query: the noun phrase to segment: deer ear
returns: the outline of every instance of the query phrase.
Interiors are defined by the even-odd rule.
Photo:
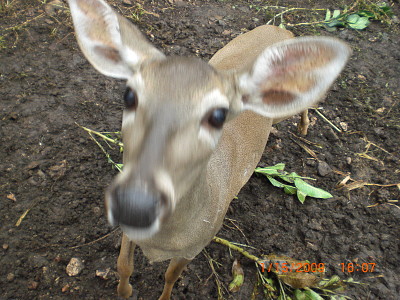
[[[304,37],[288,40],[275,44],[267,48],[258,56],[249,72],[242,74],[238,77],[238,83],[242,96],[242,109],[247,110],[252,110],[266,117],[277,118],[291,116],[307,108],[320,99],[336,78],[345,65],[351,53],[350,48],[344,43],[336,39],[324,37]]]
[[[159,59],[163,59],[164,55],[149,43],[135,26],[126,19],[114,12],[110,6],[102,0],[68,0],[78,42],[82,51],[91,64],[100,72],[105,75],[117,78],[126,79],[136,72],[142,63],[147,60]]]

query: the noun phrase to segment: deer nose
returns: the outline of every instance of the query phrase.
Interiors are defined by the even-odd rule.
[[[110,193],[113,199],[113,203],[111,207],[112,218],[114,223],[135,228],[146,228],[151,226],[156,220],[159,217],[161,208],[161,195],[152,192],[146,189],[145,190],[137,187],[128,187],[116,186]]]

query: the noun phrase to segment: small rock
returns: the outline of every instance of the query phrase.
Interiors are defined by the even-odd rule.
[[[94,215],[98,217],[102,215],[102,211],[101,208],[96,206],[96,207],[93,208],[93,211]]]
[[[28,284],[28,289],[32,290],[36,290],[38,288],[39,282],[35,281],[29,281]]]
[[[310,242],[307,242],[307,248],[309,248],[314,251],[318,251],[319,249],[317,245]]]
[[[330,166],[325,162],[323,161],[319,161],[317,168],[318,174],[323,177],[324,177],[329,174],[332,170]]]
[[[66,273],[70,276],[75,276],[79,274],[83,269],[84,268],[83,261],[79,258],[72,257],[66,268]]]
[[[110,268],[105,268],[107,269],[100,269],[96,270],[96,277],[99,277],[105,280],[108,280],[109,278],[110,272]]]
[[[48,266],[49,264],[49,262],[44,256],[36,254],[33,254],[28,257],[28,262],[31,267],[37,268],[41,268],[44,266]]]
[[[15,279],[15,275],[12,273],[8,273],[7,276],[7,281],[10,282],[14,280]]]
[[[218,25],[222,26],[226,26],[226,22],[223,21],[223,20],[219,20],[217,21]]]
[[[328,141],[335,142],[336,142],[340,140],[337,134],[336,135],[336,131],[335,133],[332,128],[328,127],[327,126],[326,130],[325,134],[324,134]]]
[[[16,198],[14,194],[13,193],[9,193],[7,196],[7,199],[11,200],[15,202],[16,200]]]
[[[49,169],[49,173],[52,178],[59,178],[63,176],[65,174],[67,166],[67,162],[66,160],[62,160],[55,165],[50,167]]]
[[[37,168],[39,166],[39,162],[37,161],[33,161],[29,163],[26,168],[29,170],[31,170]]]
[[[340,125],[343,130],[344,131],[348,131],[348,124],[345,122],[339,122]]]
[[[37,172],[37,175],[42,179],[46,179],[46,175],[43,171],[39,169]]]
[[[63,292],[61,293],[64,293],[68,291],[70,287],[70,286],[71,285],[67,284],[63,286],[61,291]]]
[[[305,164],[308,166],[315,167],[316,165],[316,160],[312,159],[307,159],[309,160],[306,160]]]
[[[352,163],[352,158],[351,157],[347,157],[346,160],[347,164],[351,165],[350,164]]]
[[[5,243],[2,245],[3,250],[7,250],[9,247],[9,245]]]

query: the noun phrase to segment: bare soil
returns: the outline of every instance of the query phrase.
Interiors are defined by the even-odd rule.
[[[52,9],[37,0],[1,1],[0,22],[1,30],[0,93],[0,299],[115,299],[118,278],[115,272],[121,231],[108,225],[104,213],[103,193],[116,172],[107,161],[102,151],[76,123],[101,131],[116,131],[120,129],[124,83],[98,74],[82,56],[75,39],[68,9]],[[288,170],[317,179],[313,184],[330,192],[335,196],[327,200],[309,199],[303,204],[273,186],[262,176],[254,175],[233,202],[219,236],[228,240],[253,246],[249,251],[259,256],[272,253],[326,265],[326,276],[339,275],[343,280],[350,277],[363,284],[349,284],[345,294],[353,299],[400,299],[400,212],[398,187],[389,185],[400,182],[399,148],[400,40],[398,24],[390,26],[374,21],[366,30],[358,31],[346,29],[329,33],[320,27],[310,26],[289,27],[297,35],[329,35],[344,39],[354,50],[351,60],[321,105],[323,114],[338,127],[347,131],[338,132],[311,110],[312,124],[306,138],[322,147],[311,146],[320,161],[314,159],[292,139],[298,116],[280,123],[271,135],[260,165],[264,166],[284,162]],[[143,1],[115,1],[121,12],[132,18],[153,43],[169,55],[198,56],[207,60],[220,48],[237,35],[269,21],[274,11],[257,10],[266,2],[241,0]],[[189,266],[173,291],[173,299],[218,299],[218,290],[206,255],[200,254]],[[219,244],[211,243],[205,250],[218,264],[216,271],[225,287],[231,280],[231,268],[234,257],[239,259],[245,271],[245,282],[239,293],[224,293],[227,299],[249,299],[256,282],[256,268],[253,262]],[[136,269],[131,281],[140,299],[156,299],[161,293],[167,262],[151,264],[138,249],[135,258]],[[352,1],[305,1],[273,1],[276,5],[334,9],[352,5]],[[373,272],[342,272],[340,263],[377,263]],[[72,257],[83,259],[84,269],[76,276],[67,276],[66,267]],[[288,15],[290,23],[314,21],[317,16],[307,10]],[[348,174],[351,178],[346,184],[358,181],[376,184],[349,190],[335,188]],[[400,15],[399,1],[392,1],[394,14]],[[96,276],[96,271],[108,270],[108,276]],[[121,160],[115,149],[113,159]]]

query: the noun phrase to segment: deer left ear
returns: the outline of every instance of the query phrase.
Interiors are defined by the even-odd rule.
[[[269,118],[279,118],[293,115],[309,107],[320,99],[336,78],[345,65],[352,51],[345,43],[333,38],[323,37],[302,37],[281,42],[265,49],[255,61],[250,71],[239,75],[237,84],[242,95],[242,110],[251,110]]]
[[[78,42],[82,51],[91,64],[101,73],[114,78],[127,79],[137,72],[142,64],[147,61],[164,59],[164,55],[149,43],[136,27],[125,18],[116,13],[104,0],[68,0]]]

